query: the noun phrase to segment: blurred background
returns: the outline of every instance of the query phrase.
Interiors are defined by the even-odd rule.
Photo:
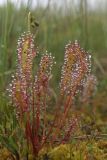
[[[41,54],[47,50],[52,53],[53,56],[55,56],[56,64],[54,67],[53,72],[54,76],[53,77],[52,84],[57,90],[59,86],[60,77],[60,73],[61,67],[63,63],[64,53],[64,48],[66,44],[70,41],[78,40],[82,48],[91,53],[92,57],[92,69],[98,80],[97,92],[95,97],[93,101],[94,106],[96,107],[105,114],[107,114],[107,106],[106,108],[107,102],[107,1],[105,0],[0,0],[0,106],[5,106],[5,100],[4,96],[6,88],[11,80],[11,74],[14,73],[16,66],[16,61],[17,53],[16,55],[17,40],[21,33],[27,30],[27,16],[29,11],[31,11],[34,18],[39,24],[38,30],[34,25],[32,28],[32,32],[37,34],[35,41],[35,45],[38,46],[40,52],[38,56],[36,66],[39,61]]]

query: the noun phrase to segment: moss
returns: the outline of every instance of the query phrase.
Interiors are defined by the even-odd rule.
[[[106,160],[107,156],[105,152],[104,154],[104,150],[99,147],[99,143],[101,142],[95,142],[94,140],[89,143],[87,142],[82,142],[82,141],[78,143],[74,144],[62,144],[57,147],[56,147],[52,149],[48,152],[46,154],[46,148],[43,150],[42,151],[39,156],[40,156],[40,160],[45,160],[45,156],[43,155],[47,155],[47,159],[46,160],[91,160],[89,159],[98,160]]]
[[[1,148],[3,149],[0,149],[0,160],[15,160],[14,156],[5,148]]]

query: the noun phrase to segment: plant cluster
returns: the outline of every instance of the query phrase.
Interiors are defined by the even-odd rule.
[[[34,38],[32,33],[28,32],[22,35],[18,40],[17,55],[18,56],[16,73],[12,77],[12,82],[9,89],[10,95],[12,100],[12,104],[15,106],[16,114],[17,119],[22,127],[25,137],[28,146],[31,146],[32,152],[37,157],[39,152],[46,144],[50,144],[52,146],[58,145],[66,143],[70,140],[71,136],[78,125],[79,116],[73,115],[68,114],[72,109],[72,105],[77,94],[81,94],[82,89],[86,95],[88,87],[89,80],[92,80],[92,78],[88,78],[89,76],[91,77],[91,56],[81,48],[77,41],[73,43],[70,42],[65,48],[65,52],[64,63],[62,66],[61,77],[60,88],[58,96],[59,96],[55,106],[49,106],[48,101],[50,94],[50,82],[52,75],[52,69],[54,62],[54,57],[50,54],[46,52],[41,57],[40,63],[36,74],[33,77],[33,59],[37,56],[37,52],[34,48]],[[47,117],[48,114],[53,115],[52,121],[47,118]],[[89,98],[91,90],[88,94]]]
[[[64,61],[62,65],[60,80],[59,85],[59,89],[57,94],[56,102],[50,104],[53,98],[52,88],[50,84],[53,74],[52,70],[55,63],[54,56],[53,58],[52,54],[47,52],[41,55],[40,62],[35,72],[34,67],[34,61],[38,54],[38,49],[34,46],[35,40],[34,42],[35,35],[31,33],[30,24],[31,26],[32,21],[30,13],[28,15],[28,31],[24,33],[19,37],[17,47],[17,61],[16,72],[12,76],[12,80],[9,86],[8,91],[11,98],[11,105],[13,109],[11,115],[14,117],[12,123],[10,123],[10,129],[8,129],[5,123],[5,128],[0,136],[1,143],[6,147],[1,149],[5,151],[7,156],[12,158],[16,157],[17,160],[21,159],[23,157],[37,159],[41,157],[41,155],[47,156],[48,151],[44,153],[44,150],[49,150],[49,154],[51,155],[52,148],[56,148],[61,146],[65,146],[73,140],[74,134],[81,126],[80,122],[82,119],[81,113],[78,114],[74,109],[75,102],[79,100],[84,103],[88,103],[90,100],[96,88],[96,80],[95,76],[91,72],[91,55],[82,49],[77,41],[73,43],[69,42],[65,49]]]

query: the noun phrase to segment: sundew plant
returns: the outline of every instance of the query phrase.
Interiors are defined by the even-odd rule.
[[[21,35],[18,40],[17,49],[17,61],[16,72],[12,76],[12,80],[10,84],[9,91],[11,98],[12,104],[15,110],[17,120],[21,130],[22,130],[24,136],[23,137],[26,141],[25,145],[28,147],[27,152],[32,154],[36,158],[34,159],[38,158],[39,154],[42,149],[48,145],[52,147],[58,146],[62,144],[67,144],[71,140],[74,133],[78,125],[80,118],[78,115],[72,115],[72,106],[77,96],[81,96],[85,102],[89,99],[94,86],[96,82],[94,77],[91,73],[91,55],[82,49],[77,41],[73,42],[74,43],[70,42],[66,45],[65,50],[64,60],[61,71],[61,76],[59,84],[58,83],[59,88],[57,100],[55,103],[50,104],[52,97],[50,83],[52,77],[54,76],[52,70],[55,64],[54,58],[51,54],[47,52],[41,55],[41,59],[37,69],[37,72],[33,70],[33,64],[34,60],[37,56],[37,50],[34,43],[34,36],[30,30]],[[89,88],[91,79],[93,83],[92,89]]]

